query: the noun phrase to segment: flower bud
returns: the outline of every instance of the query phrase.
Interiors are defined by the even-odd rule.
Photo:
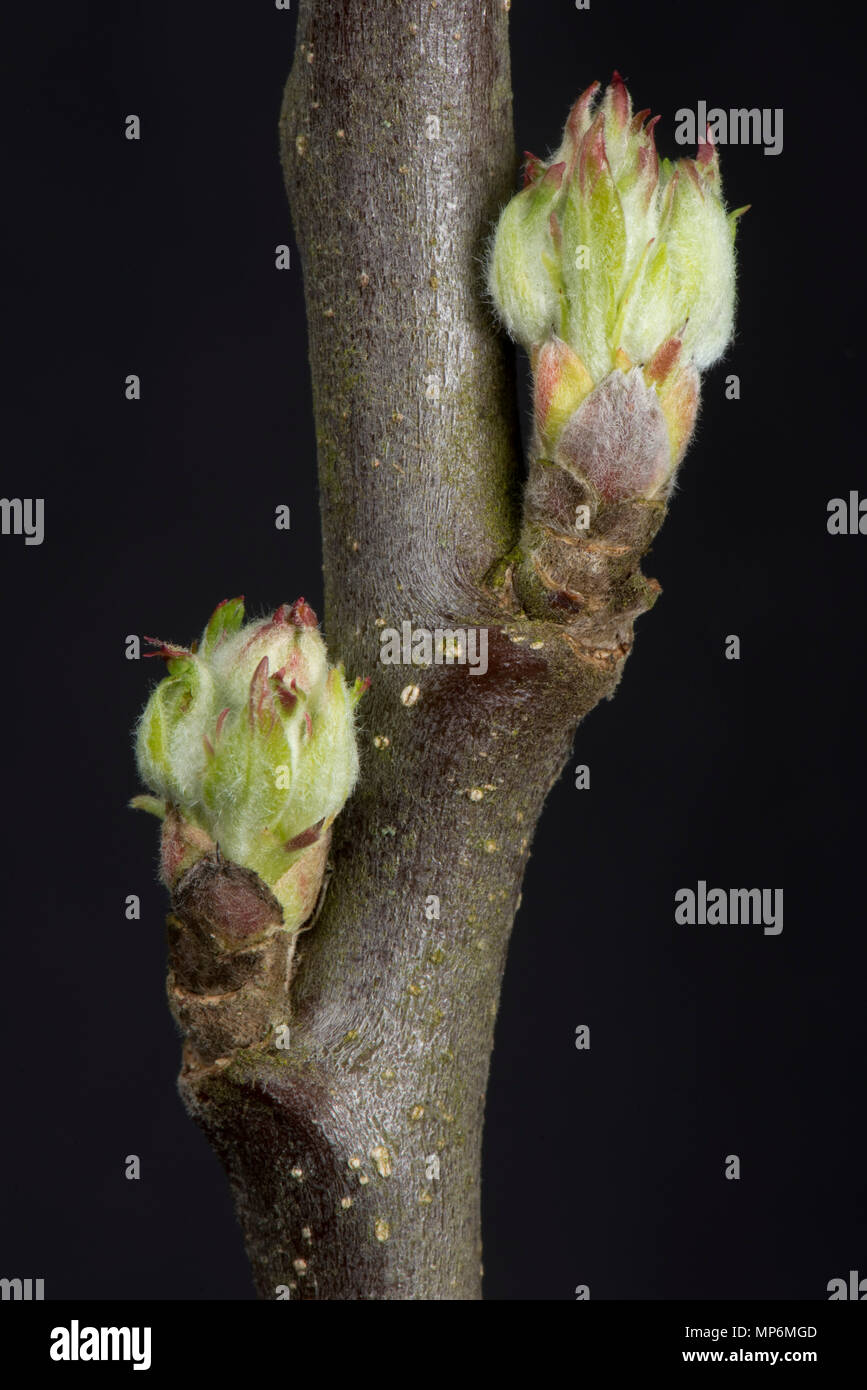
[[[534,371],[537,441],[542,458],[555,459],[564,431],[571,431],[560,453],[574,454],[576,437],[584,438],[589,420],[610,421],[612,439],[618,434],[617,411],[640,407],[646,422],[642,459],[618,481],[598,457],[609,495],[624,496],[627,488],[641,485],[641,497],[664,493],[689,440],[698,408],[698,373],[720,358],[732,336],[735,300],[734,224],[742,209],[727,215],[722,199],[718,158],[709,138],[701,142],[696,159],[659,160],[647,110],[633,115],[629,93],[617,72],[597,106],[598,83],[590,85],[571,110],[559,149],[548,166],[535,158],[528,167],[528,186],[505,207],[492,243],[487,284],[507,330],[530,352]],[[658,463],[656,409],[634,381],[607,386],[605,397],[580,425],[569,425],[586,400],[613,373],[632,374],[637,368],[657,402],[668,440],[665,468]]]
[[[559,194],[565,165],[557,164],[545,170],[534,157],[529,156],[527,185],[506,207],[498,223],[488,269],[488,288],[509,333],[526,346],[542,341],[554,328],[560,317],[557,254],[552,233],[551,212]]]
[[[217,847],[225,857],[258,873],[280,902],[286,927],[299,927],[313,911],[324,871],[331,825],[354,787],[358,769],[353,710],[368,682],[347,686],[341,667],[330,667],[314,613],[303,600],[280,607],[268,621],[243,625],[243,599],[224,601],[214,612],[198,645],[188,650],[153,641],[154,653],[167,659],[169,675],[154,689],[138,726],[137,753],[140,775],[156,796],[137,798],[134,804],[164,816],[163,873],[170,886],[205,853]]]

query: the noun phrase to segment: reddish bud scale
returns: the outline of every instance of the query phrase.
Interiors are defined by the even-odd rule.
[[[232,599],[226,599],[219,602],[216,607],[209,621],[213,622],[214,617],[230,604],[243,605],[245,601],[245,595],[239,595]]]
[[[583,136],[583,131],[586,118],[595,96],[600,86],[600,82],[594,82],[586,89],[576,101],[570,111],[566,126],[566,139],[571,146],[566,175],[567,181],[571,182],[574,175],[575,166]]]
[[[203,830],[184,821],[175,809],[170,807],[163,822],[161,835],[160,858],[162,879],[171,888],[182,873],[204,854],[212,852],[215,848],[213,840]]]
[[[639,148],[639,166],[643,173],[647,169],[650,184],[649,191],[650,197],[658,184],[659,168],[659,160],[655,142],[655,128],[660,119],[658,115],[650,120],[644,131],[648,144]]]
[[[564,356],[569,350],[561,340],[556,339],[543,346],[537,359],[535,374],[534,404],[536,417],[540,429],[544,430],[550,410],[552,398],[562,380]]]
[[[251,728],[259,727],[265,733],[269,732],[275,717],[268,680],[268,659],[266,655],[258,664],[251,680],[248,708],[248,712]]]
[[[540,186],[547,186],[548,190],[553,190],[557,191],[561,188],[566,168],[565,162],[559,162],[548,167],[540,181]]]
[[[627,90],[623,79],[616,69],[612,76],[610,87],[612,98],[612,108],[614,116],[621,128],[625,127],[629,117],[629,99]]]
[[[610,501],[653,495],[670,472],[670,445],[665,423],[656,395],[646,385],[639,368],[627,375],[616,370],[588,396],[563,429],[557,444],[556,459],[579,477],[588,480],[603,498]]]
[[[302,627],[315,627],[319,624],[316,614],[306,602],[303,597],[299,597],[289,608],[288,621],[295,626]]]
[[[684,159],[679,162],[679,167],[684,170],[691,180],[702,198],[704,197],[704,189],[694,161],[690,159]]]
[[[287,852],[292,852],[309,846],[318,840],[325,822],[323,817],[312,826],[285,843],[284,847]]]
[[[579,168],[579,188],[585,196],[592,193],[600,177],[609,168],[604,137],[604,115],[600,112],[593,122],[581,145]]]
[[[254,629],[242,649],[242,653],[247,651],[252,646],[288,627],[301,628],[314,628],[318,626],[318,620],[315,613],[302,597],[290,605],[284,604],[277,608],[273,616]]]
[[[676,363],[680,353],[682,344],[680,338],[674,337],[662,344],[644,370],[645,379],[650,383],[662,383]]]
[[[157,649],[144,654],[145,658],[162,658],[168,661],[179,659],[189,659],[194,655],[190,649],[172,645],[145,635],[145,641]]]
[[[293,677],[287,684],[285,679],[286,666],[270,678],[273,691],[285,710],[291,711],[297,702],[298,697],[296,681]]]
[[[526,188],[537,182],[545,168],[542,160],[530,152],[525,150],[524,155],[523,187]]]

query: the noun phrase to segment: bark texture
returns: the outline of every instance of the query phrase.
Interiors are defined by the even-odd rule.
[[[329,653],[373,682],[361,708],[361,784],[334,827],[331,881],[316,923],[299,938],[290,981],[271,902],[215,860],[177,885],[172,923],[172,1006],[190,1032],[180,1087],[218,1152],[231,1179],[258,1290],[266,1298],[471,1300],[481,1297],[479,1173],[484,1094],[506,949],[535,823],[582,715],[613,690],[632,639],[632,620],[654,597],[636,565],[661,515],[619,518],[615,545],[577,537],[558,521],[559,495],[536,468],[527,517],[536,537],[553,537],[527,617],[511,581],[521,570],[518,435],[511,355],[483,300],[481,263],[492,222],[513,190],[514,170],[506,6],[499,0],[301,0],[296,53],[280,123],[285,176],[303,260],[321,488]],[[407,621],[416,627],[487,629],[489,670],[474,676],[467,665],[389,666],[380,663],[380,632]],[[577,585],[547,580],[582,544],[600,602],[586,606]]]

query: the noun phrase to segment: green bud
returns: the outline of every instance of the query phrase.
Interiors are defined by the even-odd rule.
[[[243,626],[243,599],[223,602],[211,617],[199,644],[188,651],[157,642],[154,654],[167,659],[169,675],[154,689],[137,729],[137,756],[141,777],[157,797],[136,798],[135,805],[164,816],[162,872],[170,887],[200,856],[218,847],[223,856],[258,873],[281,903],[287,928],[299,927],[314,908],[325,866],[332,823],[352,791],[359,771],[353,710],[368,683],[346,684],[341,667],[330,667],[314,613],[302,599],[278,609],[270,620]]]
[[[169,656],[166,648],[169,674],[155,689],[139,726],[137,744],[139,768],[146,783],[165,800],[185,804],[195,799],[207,761],[202,733],[209,725],[216,696],[212,676],[206,665],[192,656]]]
[[[530,156],[526,186],[504,209],[493,240],[488,270],[488,287],[506,328],[530,353],[534,374],[537,450],[543,458],[555,459],[562,432],[569,426],[573,446],[579,430],[573,419],[585,399],[612,374],[640,371],[661,412],[669,439],[666,468],[633,469],[618,482],[610,468],[605,474],[616,493],[646,474],[654,496],[665,490],[690,438],[698,405],[698,373],[720,358],[732,337],[735,301],[734,223],[744,208],[728,215],[722,199],[718,157],[708,137],[700,142],[696,160],[659,161],[647,110],[633,115],[630,97],[617,72],[597,107],[598,83],[592,84],[572,107],[560,146],[549,166]],[[607,420],[618,401],[626,409],[642,396],[634,379],[628,389],[615,381],[591,416]],[[657,411],[649,398],[642,416],[655,421]],[[611,438],[618,435],[619,421],[612,420]]]
[[[513,198],[504,210],[496,231],[488,266],[488,289],[509,333],[519,341],[528,344],[542,341],[559,323],[561,311],[556,249],[551,226],[551,212],[558,197],[565,164],[551,166]]]

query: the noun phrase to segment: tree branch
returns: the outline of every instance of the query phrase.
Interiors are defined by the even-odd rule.
[[[373,683],[361,709],[361,783],[334,827],[332,880],[315,926],[300,938],[291,985],[272,959],[273,922],[258,898],[248,914],[254,959],[247,978],[226,977],[218,960],[196,976],[206,992],[215,970],[228,992],[203,1006],[229,1019],[199,1031],[186,1050],[181,1091],[229,1171],[260,1295],[346,1299],[474,1299],[480,1297],[479,1167],[485,1086],[506,949],[535,822],[567,755],[576,723],[617,682],[640,603],[608,574],[597,580],[609,597],[589,617],[562,600],[520,607],[511,579],[518,571],[517,427],[512,360],[483,300],[481,265],[489,229],[511,192],[514,172],[506,6],[475,1],[301,0],[296,54],[280,122],[285,175],[303,259],[320,472],[329,649]],[[467,665],[389,666],[379,661],[381,632],[413,627],[487,629],[488,671],[472,675]],[[185,934],[203,934],[198,892],[186,878],[175,893],[175,984],[183,988]],[[206,938],[220,939],[221,872],[210,865]],[[281,1019],[289,1026],[289,1051],[274,1043]],[[535,487],[533,523],[544,524]]]

